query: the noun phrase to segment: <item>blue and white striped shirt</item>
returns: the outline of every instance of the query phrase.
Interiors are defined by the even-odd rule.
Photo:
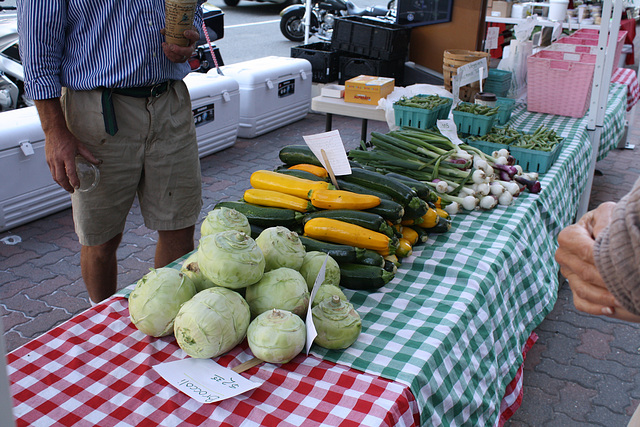
[[[32,99],[46,99],[60,97],[62,86],[77,90],[89,90],[101,87],[118,88],[148,86],[171,79],[176,80],[182,79],[190,70],[188,63],[174,64],[165,57],[161,45],[164,39],[160,31],[164,26],[164,0],[18,0],[18,24],[20,53],[25,72],[25,94]],[[202,21],[202,11],[198,6],[196,17],[196,27],[200,28]],[[199,6],[206,0],[198,0]]]

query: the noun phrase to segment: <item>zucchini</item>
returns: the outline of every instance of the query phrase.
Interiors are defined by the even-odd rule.
[[[321,163],[312,151],[307,145],[289,145],[282,148],[279,152],[279,159],[284,163],[288,165],[293,165],[306,163],[318,166],[322,166]]]
[[[268,207],[260,206],[240,201],[224,201],[216,204],[213,209],[224,207],[234,209],[246,216],[250,224],[265,228],[281,225],[293,230],[299,229],[305,214],[289,209]]]
[[[363,258],[367,251],[364,249],[346,245],[330,243],[307,237],[308,236],[299,235],[299,239],[304,246],[307,252],[314,251],[320,251],[328,254],[339,263],[357,263],[359,259]]]
[[[418,235],[418,244],[427,242],[429,235],[427,230],[419,226],[410,226]]]
[[[377,252],[372,250],[367,249],[360,258],[357,259],[357,263],[360,264],[375,266],[381,267],[385,265],[385,260],[383,256]]]
[[[395,179],[407,185],[415,191],[419,198],[424,200],[434,202],[437,195],[433,194],[429,186],[422,182],[418,180],[398,173],[390,172],[385,175]]]
[[[400,262],[396,256],[394,255],[395,259],[385,259],[385,263],[383,267],[385,271],[391,272],[395,274],[400,263]]]
[[[252,223],[250,223],[251,232],[251,236],[254,240],[255,239],[265,230],[265,227],[262,227]]]
[[[367,228],[371,230],[380,232],[390,237],[394,235],[393,228],[387,224],[386,220],[378,214],[359,210],[345,209],[337,209],[333,210],[323,210],[307,214],[303,220],[303,225],[312,218],[321,217],[335,219],[351,223]]]
[[[342,190],[350,191],[355,193],[373,195],[378,197],[382,199],[392,200],[392,197],[385,193],[350,182],[344,180],[340,178],[336,178],[339,188]]]
[[[352,168],[351,174],[342,176],[342,180],[350,182],[388,194],[392,199],[406,206],[411,203],[413,199],[418,197],[416,192],[411,188],[405,184],[397,180],[377,172],[358,168]]]
[[[344,263],[339,265],[341,277],[340,286],[350,289],[357,290],[375,290],[387,284],[395,275],[395,271],[386,271],[383,267],[359,264],[352,264]]]
[[[420,218],[428,212],[429,207],[426,201],[418,197],[415,197],[410,204],[404,206],[405,210],[404,214],[404,218]]]
[[[451,227],[451,220],[438,216],[437,221],[437,223],[432,227],[423,227],[427,232],[432,233],[444,233],[449,231]]]
[[[315,181],[326,181],[326,180],[311,173],[307,171],[291,169],[281,168],[277,168],[275,172],[310,180]]]
[[[368,212],[377,214],[388,220],[393,223],[400,223],[404,215],[405,209],[401,204],[391,200],[384,199],[380,199],[380,203],[378,206],[368,209],[362,211],[364,212]]]

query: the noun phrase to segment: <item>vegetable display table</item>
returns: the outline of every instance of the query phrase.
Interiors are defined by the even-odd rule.
[[[332,131],[332,118],[333,114],[362,119],[361,136],[362,141],[367,141],[367,132],[368,120],[386,121],[384,110],[377,108],[377,105],[373,105],[345,102],[343,98],[334,98],[323,96],[317,96],[312,98],[311,109],[317,112],[326,113],[326,120],[325,131]]]
[[[540,177],[542,193],[520,195],[512,206],[456,215],[450,232],[434,236],[405,259],[392,282],[373,292],[343,290],[362,318],[362,332],[355,344],[343,351],[330,351],[314,346],[310,357],[300,355],[286,365],[262,364],[243,373],[247,378],[265,381],[261,388],[215,404],[200,404],[168,385],[151,367],[157,364],[186,357],[171,337],[153,339],[136,330],[129,320],[126,300],[121,296],[112,297],[8,354],[8,369],[18,425],[95,425],[199,425],[208,420],[217,420],[216,425],[353,425],[392,426],[415,425],[499,425],[507,414],[518,408],[523,353],[531,344],[533,331],[553,308],[558,290],[558,267],[554,259],[557,232],[574,220],[578,200],[586,183],[591,151],[584,119],[570,119],[531,113],[520,107],[509,123],[520,130],[534,130],[541,125],[554,128],[566,141],[553,167]],[[626,86],[612,84],[603,134],[614,143],[601,144],[602,156],[615,146],[620,132],[617,125],[626,108]],[[216,361],[230,368],[253,357],[244,343]]]
[[[627,104],[626,108],[629,112],[640,98],[640,87],[637,76],[637,72],[635,70],[626,68],[616,68],[612,75],[611,82],[627,85]]]

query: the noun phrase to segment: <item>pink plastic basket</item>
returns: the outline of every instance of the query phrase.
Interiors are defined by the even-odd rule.
[[[581,39],[576,39],[573,41],[559,41],[562,40],[569,39],[568,36],[553,43],[549,46],[544,49],[545,50],[557,51],[573,53],[583,53],[595,55],[597,54],[597,45],[587,45],[575,43]]]
[[[527,107],[529,111],[580,118],[584,116],[589,106],[596,56],[588,54],[543,50],[529,57],[528,64]]]
[[[593,29],[579,29],[570,36],[561,38],[557,41],[560,43],[570,43],[579,45],[594,46],[598,46],[599,30]],[[614,58],[614,67],[617,67],[624,43],[626,38],[627,31],[619,31]]]

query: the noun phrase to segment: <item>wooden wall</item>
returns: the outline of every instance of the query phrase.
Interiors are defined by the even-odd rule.
[[[417,64],[421,65],[442,74],[443,52],[448,49],[457,49],[480,50],[485,36],[485,13],[487,0],[453,0],[452,18],[451,22],[412,28],[409,50],[409,59]]]

